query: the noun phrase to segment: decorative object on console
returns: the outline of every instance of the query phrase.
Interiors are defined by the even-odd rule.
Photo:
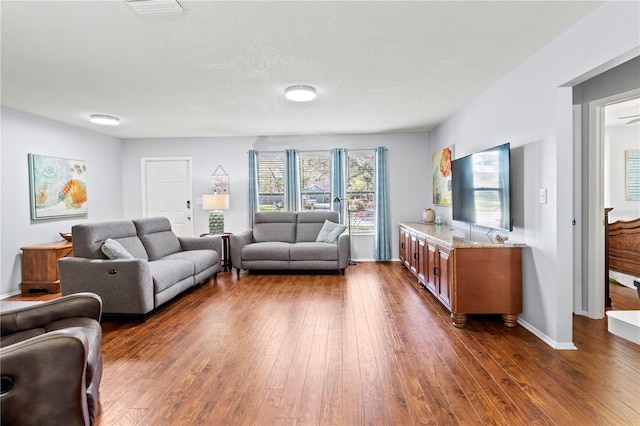
[[[426,208],[423,213],[423,222],[428,223],[434,223],[435,221],[436,215],[434,210],[430,208]]]
[[[225,210],[229,208],[229,194],[205,194],[203,197],[203,209],[209,210],[209,233],[215,235],[224,234],[224,213],[220,210]]]
[[[505,243],[509,238],[509,236],[507,235],[496,234],[495,237],[496,241],[500,243]]]
[[[72,242],[72,233],[59,233],[61,237],[65,240],[69,242]]]
[[[35,220],[62,217],[88,215],[87,190],[85,175],[86,167],[85,161],[60,158],[33,154],[28,154],[31,202],[31,219]]]

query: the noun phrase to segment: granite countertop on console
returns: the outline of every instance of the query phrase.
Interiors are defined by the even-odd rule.
[[[458,228],[443,224],[433,224],[418,222],[402,222],[399,224],[406,227],[435,238],[454,248],[499,248],[526,247],[526,244],[509,240],[503,243],[493,240],[490,236],[485,233],[479,232],[475,233],[471,236],[469,229]],[[501,235],[508,234],[506,231],[495,231],[494,235]]]

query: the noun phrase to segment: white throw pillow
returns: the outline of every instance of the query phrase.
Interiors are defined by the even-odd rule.
[[[316,242],[320,242],[337,243],[339,236],[346,230],[346,226],[332,222],[326,219],[317,237]]]
[[[101,248],[102,252],[111,260],[124,259],[134,259],[134,256],[125,249],[120,243],[115,240],[111,239],[106,239]]]

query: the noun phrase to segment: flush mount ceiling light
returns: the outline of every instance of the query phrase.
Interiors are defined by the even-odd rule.
[[[113,116],[98,114],[93,114],[89,116],[92,123],[103,125],[109,125],[114,126],[119,125],[119,118]]]
[[[127,4],[137,13],[141,15],[171,13],[178,13],[184,11],[183,7],[175,0],[127,0]]]
[[[314,88],[310,86],[302,85],[296,85],[287,88],[285,92],[285,96],[288,100],[299,102],[305,102],[310,101],[316,98],[316,92]]]

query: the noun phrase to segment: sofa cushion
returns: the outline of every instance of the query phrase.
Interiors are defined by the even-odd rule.
[[[149,264],[154,284],[154,292],[156,294],[189,277],[193,278],[195,271],[194,265],[191,261],[182,259],[162,259],[164,260],[150,261]]]
[[[294,243],[296,240],[296,224],[297,212],[259,212],[254,215],[253,238],[255,242],[279,242]]]
[[[85,223],[76,225],[72,227],[73,248],[74,256],[78,257],[94,259],[106,259],[107,257],[101,250],[103,242],[110,238],[118,242],[130,253],[136,258],[141,259],[148,260],[148,255],[140,239],[138,238],[136,228],[132,221],[127,220],[125,221],[115,221],[96,223]]]
[[[293,261],[309,260],[326,261],[338,261],[338,245],[333,243],[302,242],[291,245],[290,252],[290,260]]]
[[[275,241],[273,242],[265,242],[255,243],[247,245],[242,248],[242,261],[261,260],[289,261],[289,250],[292,244]]]
[[[101,250],[108,258],[112,260],[123,259],[134,259],[134,256],[125,249],[120,243],[115,240],[109,238],[102,244]]]
[[[296,242],[312,242],[316,241],[317,237],[325,222],[328,219],[330,222],[339,223],[339,216],[338,212],[328,211],[310,211],[308,212],[299,212],[297,218]]]
[[[187,251],[177,252],[160,259],[161,260],[181,259],[190,261],[194,266],[194,274],[197,274],[218,263],[219,261],[219,256],[217,252],[213,250],[189,250]]]
[[[346,226],[325,220],[325,221],[316,239],[316,242],[323,242],[336,244],[340,235],[346,230]]]
[[[136,219],[132,221],[137,231],[137,234],[145,248],[148,254],[149,260],[157,260],[168,255],[181,251],[181,246],[177,237],[171,229],[170,221],[165,217],[154,217],[148,218]]]

